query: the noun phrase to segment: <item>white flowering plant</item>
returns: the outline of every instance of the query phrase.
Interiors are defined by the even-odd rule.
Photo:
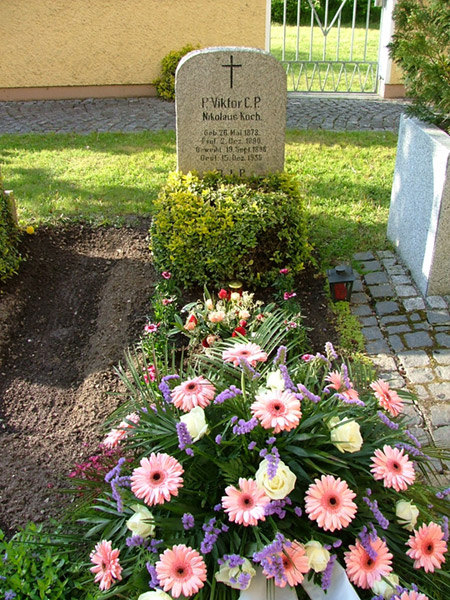
[[[278,588],[292,587],[298,597],[318,598],[323,589],[331,600],[339,598],[333,575],[340,569],[362,599],[422,600],[447,598],[450,588],[447,556],[449,489],[435,487],[441,459],[448,460],[449,452],[421,444],[412,430],[405,412],[414,399],[406,392],[396,392],[376,376],[371,366],[341,360],[330,343],[321,354],[299,356],[290,352],[290,344],[285,342],[284,314],[273,314],[258,327],[251,341],[240,337],[219,341],[184,370],[180,367],[158,373],[154,381],[143,382],[135,358],[120,372],[127,389],[127,402],[122,408],[121,422],[110,440],[126,449],[132,461],[121,460],[105,477],[104,492],[80,518],[92,546],[91,571],[100,589],[99,598],[119,597],[137,600],[192,598],[199,600],[234,600],[250,590],[260,576]]]

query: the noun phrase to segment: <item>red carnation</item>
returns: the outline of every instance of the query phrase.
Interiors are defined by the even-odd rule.
[[[243,336],[247,335],[246,334],[246,331],[244,327],[239,326],[235,328],[232,334],[232,337],[236,337],[239,334]]]
[[[219,292],[218,295],[219,298],[223,300],[228,298],[228,291],[222,288]]]

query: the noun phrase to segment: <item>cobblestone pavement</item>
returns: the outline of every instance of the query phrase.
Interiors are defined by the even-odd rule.
[[[175,104],[155,98],[145,98],[111,99],[104,99],[62,100],[18,102],[0,102],[0,134],[11,133],[20,133],[75,132],[79,133],[100,132],[128,132],[150,130],[175,130]],[[308,95],[297,93],[289,93],[287,105],[287,127],[299,129],[356,130],[397,131],[400,117],[408,102],[383,100],[374,95],[343,95],[339,96],[322,94]]]
[[[437,445],[449,447],[450,436],[450,296],[431,296],[424,298],[415,285],[407,269],[393,252],[383,251],[374,254],[370,252],[356,254],[353,258],[359,262],[364,272],[355,282],[352,295],[352,312],[359,318],[366,344],[366,351],[373,361],[383,379],[387,380],[393,388],[407,388],[417,395],[417,402],[407,407],[407,413],[420,436],[428,435]]]

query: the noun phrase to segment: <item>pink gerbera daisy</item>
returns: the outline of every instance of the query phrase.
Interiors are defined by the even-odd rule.
[[[215,386],[202,376],[198,376],[190,379],[175,387],[171,393],[172,400],[174,405],[184,411],[187,412],[198,406],[204,408],[210,404],[215,394]]]
[[[284,574],[284,578],[280,579],[276,578],[275,583],[277,587],[283,588],[288,584],[293,587],[303,582],[304,576],[309,570],[308,558],[303,545],[302,545],[295,540],[294,541],[283,546],[283,550],[279,555],[282,559]],[[269,579],[275,576],[272,574],[268,574],[264,569],[264,573],[268,579]]]
[[[164,553],[159,556],[160,560],[156,562],[155,566],[158,579],[165,592],[171,590],[171,595],[176,598],[182,594],[186,597],[191,596],[204,586],[207,576],[206,566],[203,559],[197,551],[183,544],[173,546],[171,549],[166,549]]]
[[[99,587],[101,591],[108,590],[111,586],[114,579],[118,581],[122,579],[121,574],[122,568],[120,565],[118,560],[120,552],[117,548],[113,550],[111,541],[104,541],[97,543],[89,558],[94,565],[90,570],[95,574],[95,583],[99,583]]]
[[[384,541],[378,537],[369,543],[374,551],[373,556],[370,556],[359,540],[356,540],[356,546],[350,545],[348,551],[344,553],[346,565],[346,570],[350,580],[356,585],[364,589],[368,589],[372,587],[376,581],[380,581],[382,577],[386,577],[392,570],[391,566],[393,557]]]
[[[344,381],[343,377],[341,373],[337,371],[332,371],[324,378],[328,383],[327,387],[339,391],[346,387]]]
[[[132,428],[139,423],[140,417],[137,413],[131,413],[125,417],[125,420],[120,423],[117,428],[112,429],[107,435],[102,444],[108,448],[114,448],[127,436],[128,432],[127,430]]]
[[[332,531],[346,527],[353,519],[357,511],[357,506],[352,500],[357,496],[348,486],[346,482],[330,475],[322,475],[321,479],[315,479],[315,483],[310,485],[306,493],[305,504],[308,515],[311,520],[317,521],[318,526],[326,530]]]
[[[403,410],[403,402],[402,400],[396,391],[390,389],[389,383],[388,383],[381,379],[369,384],[379,402],[380,406],[389,412],[394,418]]]
[[[222,497],[222,505],[227,513],[230,521],[247,526],[255,526],[259,520],[265,521],[265,507],[270,502],[270,498],[266,495],[264,491],[257,486],[256,481],[251,479],[239,478],[239,489],[233,486],[228,486],[225,490],[226,495]]]
[[[410,590],[412,591],[404,591],[400,596],[396,595],[392,597],[392,600],[429,600],[427,596],[414,590]]]
[[[283,431],[289,431],[297,426],[301,417],[301,409],[300,401],[289,391],[274,390],[266,393],[255,396],[255,402],[250,406],[253,416],[260,421],[263,428],[268,429],[273,428],[275,433]]]
[[[442,529],[438,524],[432,522],[428,525],[423,524],[418,530],[414,531],[414,535],[410,537],[407,543],[411,548],[405,553],[414,560],[414,568],[423,568],[427,572],[433,572],[436,567],[438,570],[445,561],[444,553],[447,551],[447,545],[444,539],[444,533]]]
[[[178,488],[182,487],[183,483],[182,475],[184,471],[180,463],[173,457],[167,454],[161,453],[158,454],[152,453],[149,458],[142,458],[140,462],[140,467],[134,469],[131,478],[131,489],[137,498],[143,499],[146,504],[150,506],[163,503],[170,500],[171,496],[178,496]]]
[[[265,362],[267,359],[267,353],[262,350],[258,345],[250,342],[246,344],[236,344],[229,349],[223,352],[222,358],[226,362],[232,362],[235,367],[239,366],[240,359],[245,359],[254,368],[257,362]]]
[[[415,480],[415,474],[413,464],[409,459],[408,455],[404,453],[404,449],[393,448],[388,445],[384,445],[383,450],[376,449],[372,458],[373,464],[371,470],[375,479],[379,480],[383,479],[384,486],[389,488],[393,487],[397,492],[406,490]]]

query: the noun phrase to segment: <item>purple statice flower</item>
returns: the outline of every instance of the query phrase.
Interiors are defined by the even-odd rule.
[[[229,555],[225,555],[221,558],[223,559],[218,559],[218,564],[221,565],[228,561],[229,566],[230,568],[234,568],[243,565],[245,562],[244,558],[237,554],[231,554]]]
[[[241,573],[238,577],[237,582],[239,586],[239,589],[243,590],[247,589],[248,586],[252,577],[250,573]]]
[[[149,562],[147,562],[146,565],[147,570],[151,577],[151,578],[149,582],[149,587],[152,589],[159,587],[160,583],[157,575],[156,568],[156,567]]]
[[[414,434],[409,430],[405,430],[405,433],[409,439],[414,443],[417,448],[421,448],[422,446],[421,442],[420,442]]]
[[[259,455],[261,458],[265,458],[267,456],[268,452],[269,451],[265,448],[264,448],[260,450]]]
[[[256,446],[257,445],[256,441],[253,441],[248,444],[248,450],[252,451]]]
[[[366,495],[363,499],[365,503],[366,503],[380,526],[381,528],[386,530],[389,526],[389,522],[387,518],[382,514],[378,506],[377,500],[370,500]]]
[[[339,399],[345,403],[350,405],[354,404],[361,407],[365,406],[365,404],[362,400],[357,397],[358,398],[351,398],[342,394],[336,392],[335,396]],[[347,389],[351,389],[353,388],[349,388]]]
[[[126,543],[127,547],[135,547],[143,545],[145,545],[146,541],[142,536],[136,535],[132,535],[134,536],[128,537],[126,539]]]
[[[282,375],[284,382],[285,389],[292,391],[295,391],[295,385],[292,381],[288,372],[287,366],[283,364],[279,364],[279,369]]]
[[[295,507],[294,510],[295,515],[298,517],[302,517],[303,513],[302,509],[299,507]]]
[[[276,368],[278,366],[282,364],[285,364],[286,359],[287,349],[285,346],[280,346],[277,351],[275,358],[273,362],[273,366]]]
[[[447,516],[443,516],[442,521],[442,527],[444,535],[443,536],[443,540],[447,542],[449,538],[449,520]]]
[[[322,574],[321,586],[324,591],[329,589],[331,582],[332,573],[335,561],[337,560],[337,556],[338,555],[335,554],[331,555],[326,567]]]
[[[267,472],[269,480],[272,480],[276,476],[279,463],[280,463],[280,455],[278,449],[274,446],[273,446],[270,453],[266,454],[266,459],[268,463]]]
[[[123,457],[121,457],[118,462],[116,466],[108,472],[105,476],[105,482],[110,483],[113,498],[116,502],[117,506],[117,510],[119,513],[123,512],[123,503],[122,498],[120,492],[121,487],[131,487],[131,478],[128,476],[121,476],[120,474],[122,466],[126,459]]]
[[[215,439],[215,443],[218,445],[220,445],[222,441],[222,435],[218,434],[219,435],[216,435]]]
[[[272,445],[276,442],[276,438],[277,437],[273,436],[269,438],[268,438],[266,442],[266,445]]]
[[[443,499],[449,495],[450,495],[450,487],[436,493],[436,497],[439,499]]]
[[[332,343],[330,342],[326,342],[325,346],[325,350],[328,361],[331,362],[338,359],[338,355],[334,348]]]
[[[284,519],[286,515],[285,506],[292,504],[289,498],[278,500],[273,500],[265,507],[264,512],[265,516],[276,515],[281,519]]]
[[[195,521],[193,515],[189,513],[184,513],[181,520],[182,520],[183,528],[186,530],[192,529],[195,525]]]
[[[239,365],[246,376],[253,381],[254,380],[258,379],[262,375],[255,370],[245,358],[241,357],[239,359]]]
[[[163,543],[163,539],[152,539],[149,544],[147,548],[149,552],[156,554],[159,554],[159,546]]]
[[[347,389],[348,389],[352,388],[352,384],[349,378],[348,372],[348,368],[346,364],[344,363],[342,364],[342,368],[341,370],[344,384]]]
[[[219,503],[217,504],[213,507],[213,510],[216,512],[218,512],[222,510],[222,505],[223,504]]]
[[[232,430],[234,434],[239,435],[244,435],[249,433],[258,425],[259,421],[253,416],[248,422],[243,419],[239,419],[236,425],[234,425]]]
[[[231,386],[219,394],[218,394],[214,400],[214,404],[220,404],[230,399],[242,394],[243,393],[240,389],[233,385],[231,385]]]
[[[222,531],[221,528],[216,526],[216,518],[212,517],[207,523],[202,526],[202,528],[205,533],[205,535],[200,545],[200,549],[203,554],[207,554],[211,552],[216,542],[219,535]]]
[[[427,459],[430,459],[430,457],[426,455],[418,448],[417,447],[407,443],[403,442],[400,442],[395,446],[401,449],[403,448],[406,452],[412,456],[418,457],[419,456],[423,457]]]
[[[371,600],[385,600],[383,595],[376,595],[378,596],[373,596]]]
[[[253,553],[253,561],[260,564],[268,577],[275,577],[275,585],[280,585],[282,588],[286,581],[286,577],[282,558],[283,546],[289,546],[290,544],[281,533],[277,533],[273,542],[265,547],[261,551]]]
[[[6,591],[4,596],[4,600],[13,600],[17,595],[12,589]]]
[[[185,450],[186,454],[189,454],[188,450],[192,451],[189,447],[193,442],[192,438],[188,430],[186,423],[182,422],[178,422],[176,425],[176,429],[178,437],[179,442],[178,447],[181,450]]]
[[[360,538],[361,544],[368,555],[374,562],[378,558],[378,554],[371,545],[373,541],[373,534],[368,532],[367,527],[363,527],[363,528],[358,537]]]
[[[225,524],[222,524],[221,529],[221,531],[225,533],[229,531],[229,526]]]
[[[167,382],[170,380],[175,379],[179,379],[179,376],[175,374],[171,374],[164,377],[162,379],[158,387],[161,392],[166,403],[171,403],[172,401],[170,388]]]
[[[385,414],[381,411],[378,411],[377,414],[381,421],[388,427],[393,430],[397,430],[399,428],[399,424],[394,422]]]
[[[307,387],[300,383],[296,385],[299,390],[302,398],[302,399],[305,397],[309,399],[311,401],[315,403],[317,403],[321,400],[320,396],[314,394],[306,388]]]
[[[336,549],[339,548],[342,544],[342,540],[339,539],[335,541],[332,546],[334,546],[332,547]]]

